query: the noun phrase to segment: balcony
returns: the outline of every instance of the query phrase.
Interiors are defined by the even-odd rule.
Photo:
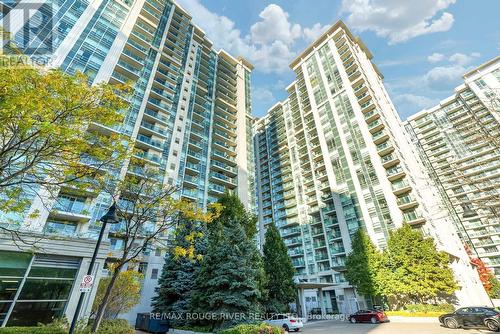
[[[157,168],[155,172],[155,170],[131,164],[128,168],[126,172],[140,177],[143,178],[153,179],[161,182],[163,178],[163,176],[158,173],[157,172]]]
[[[235,176],[237,174],[237,170],[236,167],[230,166],[224,163],[214,160],[212,162],[212,167],[215,171],[216,170],[224,172],[227,172]]]
[[[165,125],[167,124],[168,120],[168,118],[164,115],[150,109],[146,108],[144,111],[144,117],[145,119],[152,118],[153,121],[157,121]]]
[[[160,127],[156,125],[149,123],[143,121],[140,125],[144,132],[148,134],[153,134],[161,137],[166,138],[167,134],[165,128]]]
[[[139,144],[144,144],[138,146],[146,146],[146,148],[151,148],[162,151],[163,144],[161,141],[153,139],[150,137],[140,134],[138,134],[136,143]]]
[[[196,152],[190,149],[188,149],[187,154],[187,158],[196,163],[199,163],[202,157],[202,154],[200,152]]]
[[[183,182],[184,182],[186,186],[191,187],[197,187],[200,179],[198,177],[186,174],[185,176],[184,174]]]
[[[322,254],[319,254],[315,256],[315,260],[318,262],[323,261],[329,261],[329,259],[328,254],[324,253],[320,253]]]
[[[410,185],[405,181],[395,181],[397,182],[393,182],[392,185],[393,193],[397,196],[408,192],[412,189]]]
[[[417,225],[424,224],[426,220],[420,214],[414,210],[411,210],[413,211],[403,213],[404,221],[410,225]]]
[[[191,174],[195,175],[199,174],[199,170],[200,166],[199,164],[195,164],[190,162],[187,162],[185,168],[186,166],[186,172]]]
[[[367,123],[369,123],[379,118],[380,116],[378,110],[374,109],[364,114],[364,117]]]
[[[230,155],[220,151],[213,149],[212,152],[213,157],[219,160],[224,163],[229,162],[231,162],[232,164],[236,163],[234,161],[234,158]]]
[[[304,256],[304,251],[301,246],[297,248],[289,249],[288,252],[289,256],[293,258],[293,257]]]
[[[400,166],[396,166],[386,170],[386,174],[390,182],[391,181],[392,181],[403,178],[406,174],[402,167]]]
[[[188,189],[184,188],[182,191],[182,196],[186,198],[194,200],[198,200],[198,192],[196,190]]]
[[[73,221],[86,221],[90,220],[91,216],[89,211],[89,207],[86,202],[86,198],[84,198],[66,195],[60,195],[56,200],[51,212],[50,211],[50,216],[57,219]]]
[[[141,151],[134,153],[134,157],[159,165],[164,163],[164,159],[157,155]]]
[[[400,161],[398,157],[393,153],[390,154],[385,156],[381,158],[382,163],[384,168],[389,168],[400,163]]]
[[[295,268],[301,267],[305,267],[305,261],[302,259],[292,259],[292,263]]]
[[[314,241],[313,245],[315,249],[319,249],[324,248],[327,246],[326,242],[323,240],[315,242]]]
[[[210,172],[210,176],[213,180],[226,186],[233,187],[233,188],[236,187],[236,181],[232,178],[224,174],[217,172]]]
[[[406,195],[401,197],[399,197],[397,198],[397,202],[398,206],[401,210],[405,210],[418,206],[418,203],[414,197],[409,194]]]
[[[377,151],[380,156],[384,156],[393,151],[394,151],[394,148],[390,142],[391,141],[387,141],[383,143],[376,146]]]
[[[384,125],[380,119],[378,119],[368,124],[368,128],[369,130],[372,134],[383,129],[384,127]]]
[[[297,235],[301,233],[301,228],[298,226],[296,227],[285,229],[282,230],[281,235],[283,237],[289,237],[295,235]]]
[[[217,195],[221,195],[225,193],[227,189],[227,188],[221,185],[215,184],[210,184],[209,187],[209,192],[213,193]]]
[[[389,139],[389,136],[385,131],[381,130],[372,134],[372,138],[374,143],[377,145]]]
[[[345,253],[345,248],[342,246],[338,246],[334,247],[331,247],[330,250],[331,254],[340,254]]]
[[[375,105],[372,100],[370,100],[360,105],[362,113],[366,113],[374,109],[375,107]]]
[[[311,234],[313,237],[316,236],[323,235],[324,233],[323,229],[321,228],[311,228]]]

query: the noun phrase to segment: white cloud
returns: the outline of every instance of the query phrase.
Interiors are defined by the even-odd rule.
[[[262,20],[253,24],[250,29],[250,38],[253,43],[266,44],[272,43],[275,41],[280,41],[290,46],[296,39],[300,37],[302,33],[302,27],[298,24],[291,24],[288,19],[289,14],[286,12],[279,6],[275,4],[270,4],[258,15]]]
[[[308,41],[313,41],[317,38],[325,31],[331,26],[327,25],[323,25],[323,27],[320,23],[316,23],[310,28],[304,28],[303,30],[304,38]]]
[[[254,87],[252,90],[252,99],[254,103],[263,104],[268,104],[276,101],[276,99],[273,93],[269,88],[262,86],[257,86],[259,87]]]
[[[443,54],[439,53],[433,53],[433,54],[428,56],[427,59],[430,63],[434,63],[439,62],[445,59],[445,56]]]
[[[347,13],[347,22],[356,29],[360,31],[364,31],[368,30],[373,31],[380,37],[387,37],[389,40],[389,44],[393,44],[406,41],[415,37],[436,32],[448,31],[452,27],[454,20],[453,15],[447,12],[439,13],[457,1],[455,0],[425,0],[413,1],[391,0],[342,0],[342,12]]]
[[[236,56],[240,55],[252,62],[256,70],[266,73],[281,73],[287,70],[289,64],[296,54],[295,48],[297,41],[310,38],[324,30],[325,26],[316,24],[309,28],[302,28],[299,24],[289,21],[289,14],[276,4],[271,4],[264,8],[259,15],[259,20],[251,25],[249,34],[243,36],[240,30],[236,28],[235,22],[225,16],[210,11],[198,0],[178,0],[181,6],[185,8],[193,17],[193,22],[203,29],[216,48],[222,48]]]
[[[441,66],[435,67],[428,71],[423,77],[423,81],[429,88],[437,90],[448,90],[453,87],[459,84],[461,80],[462,76],[467,70],[467,68],[459,64],[454,64],[447,66]]]
[[[403,93],[405,94],[400,94],[395,96],[394,101],[400,105],[407,105],[413,107],[411,108],[416,108],[421,109],[428,108],[438,103],[440,101],[439,100],[426,97],[427,96],[416,95],[409,93]]]
[[[422,84],[432,89],[439,90],[444,90],[452,88],[459,84],[461,82],[463,74],[471,69],[471,63],[477,58],[481,56],[479,52],[473,52],[469,54],[459,53],[455,53],[450,56],[446,56],[439,53],[434,53],[426,58],[432,63],[442,61],[447,61],[448,63],[443,65],[434,67],[432,68],[418,80],[416,81],[418,85]]]
[[[449,57],[449,61],[457,64],[462,66],[470,64],[474,59],[475,58],[480,57],[480,53],[474,52],[469,55],[468,55],[461,53],[456,53],[452,55]]]

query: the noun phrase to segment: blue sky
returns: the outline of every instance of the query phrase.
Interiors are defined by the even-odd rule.
[[[461,83],[461,75],[468,70],[500,54],[500,0],[299,0],[289,1],[227,0],[177,0],[193,17],[194,22],[204,30],[217,48],[223,48],[235,55],[242,55],[255,65],[252,79],[253,99],[253,112],[255,116],[263,116],[272,105],[286,97],[285,87],[294,80],[294,74],[288,67],[289,62],[325,29],[338,19],[342,19],[355,34],[361,37],[374,56],[373,60],[384,75],[386,87],[402,119],[424,108],[432,106],[451,94],[454,87]]]

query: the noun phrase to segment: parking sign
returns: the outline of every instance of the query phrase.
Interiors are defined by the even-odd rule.
[[[94,278],[94,276],[90,275],[85,275],[84,277],[83,275],[82,281],[80,284],[80,292],[90,292],[91,289],[93,284]]]

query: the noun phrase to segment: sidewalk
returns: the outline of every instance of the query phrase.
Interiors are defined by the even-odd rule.
[[[415,317],[395,316],[390,316],[388,317],[390,321],[390,322],[399,323],[439,323],[439,321],[438,317]]]

